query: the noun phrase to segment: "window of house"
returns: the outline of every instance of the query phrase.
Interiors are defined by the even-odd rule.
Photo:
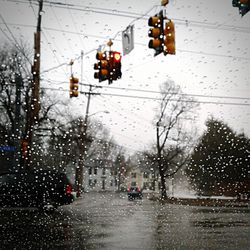
[[[136,173],[131,173],[131,177],[134,178],[136,178]]]
[[[149,185],[149,183],[148,182],[144,182],[143,185],[143,189],[148,189]]]
[[[89,175],[93,174],[92,173],[92,169],[93,168],[89,167]]]
[[[136,186],[136,182],[131,182],[131,186]]]
[[[99,168],[95,167],[94,170],[94,174],[97,175],[97,169]]]
[[[106,173],[106,169],[104,167],[102,170],[102,175],[105,175]]]
[[[89,186],[92,186],[92,181],[93,180],[89,179]]]

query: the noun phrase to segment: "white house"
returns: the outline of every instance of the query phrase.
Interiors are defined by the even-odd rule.
[[[88,192],[89,191],[114,191],[118,190],[118,179],[117,175],[113,169],[112,161],[104,160],[92,160],[92,161],[85,165],[84,172],[84,179],[83,183],[84,191]]]
[[[153,173],[150,171],[146,171],[138,167],[135,167],[131,169],[127,175],[126,182],[127,187],[133,186],[137,186],[144,190],[153,190],[155,185],[155,191],[157,191],[159,186],[156,180],[154,184],[154,182]]]

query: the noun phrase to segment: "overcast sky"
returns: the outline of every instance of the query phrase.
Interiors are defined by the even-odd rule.
[[[114,139],[131,150],[147,148],[147,144],[155,139],[155,132],[152,125],[152,121],[158,101],[141,97],[158,98],[159,94],[155,93],[164,81],[171,80],[180,85],[183,92],[196,98],[200,103],[200,107],[195,124],[199,129],[200,134],[204,128],[204,123],[207,118],[212,116],[222,120],[238,132],[245,132],[250,138],[250,54],[249,50],[250,38],[250,13],[246,14],[243,18],[239,15],[238,8],[232,8],[232,0],[211,0],[207,1],[197,0],[170,0],[166,8],[167,17],[175,21],[176,35],[176,55],[161,55],[154,57],[154,51],[148,48],[148,18],[161,10],[160,1],[140,0],[121,0],[75,1],[57,0],[55,1],[45,1],[42,19],[42,31],[41,64],[42,78],[41,87],[57,89],[51,92],[51,98],[55,95],[61,99],[69,101],[68,110],[74,112],[76,116],[85,115],[86,96],[80,94],[78,98],[69,98],[69,86],[70,68],[68,64],[71,59],[75,59],[73,67],[74,75],[82,80],[82,84],[97,84],[103,86],[99,92],[104,94],[91,98],[90,113],[107,110],[110,114],[98,113],[92,116],[103,121],[110,129]],[[1,45],[5,41],[13,44],[21,39],[33,47],[33,34],[35,30],[38,6],[36,1],[19,0],[12,1],[0,0],[1,5],[0,34]],[[121,32],[130,24],[134,24],[135,48],[131,53],[122,57],[122,79],[115,81],[112,85],[108,85],[107,81],[100,83],[93,77],[96,50],[101,46],[105,46],[110,38],[114,38],[113,50],[122,51]],[[84,54],[82,62],[80,56],[82,50]],[[83,86],[82,91],[87,90],[87,86]],[[123,96],[137,96],[135,98]]]

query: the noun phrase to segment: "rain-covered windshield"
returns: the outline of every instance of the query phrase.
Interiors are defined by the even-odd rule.
[[[186,0],[100,0],[96,1],[64,0],[0,0],[0,236],[0,249],[250,249],[250,76],[249,71],[250,61],[250,0]]]

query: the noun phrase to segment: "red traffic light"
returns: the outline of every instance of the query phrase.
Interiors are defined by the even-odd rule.
[[[121,54],[119,52],[115,52],[113,53],[113,57],[115,61],[116,62],[120,62],[121,60]]]

